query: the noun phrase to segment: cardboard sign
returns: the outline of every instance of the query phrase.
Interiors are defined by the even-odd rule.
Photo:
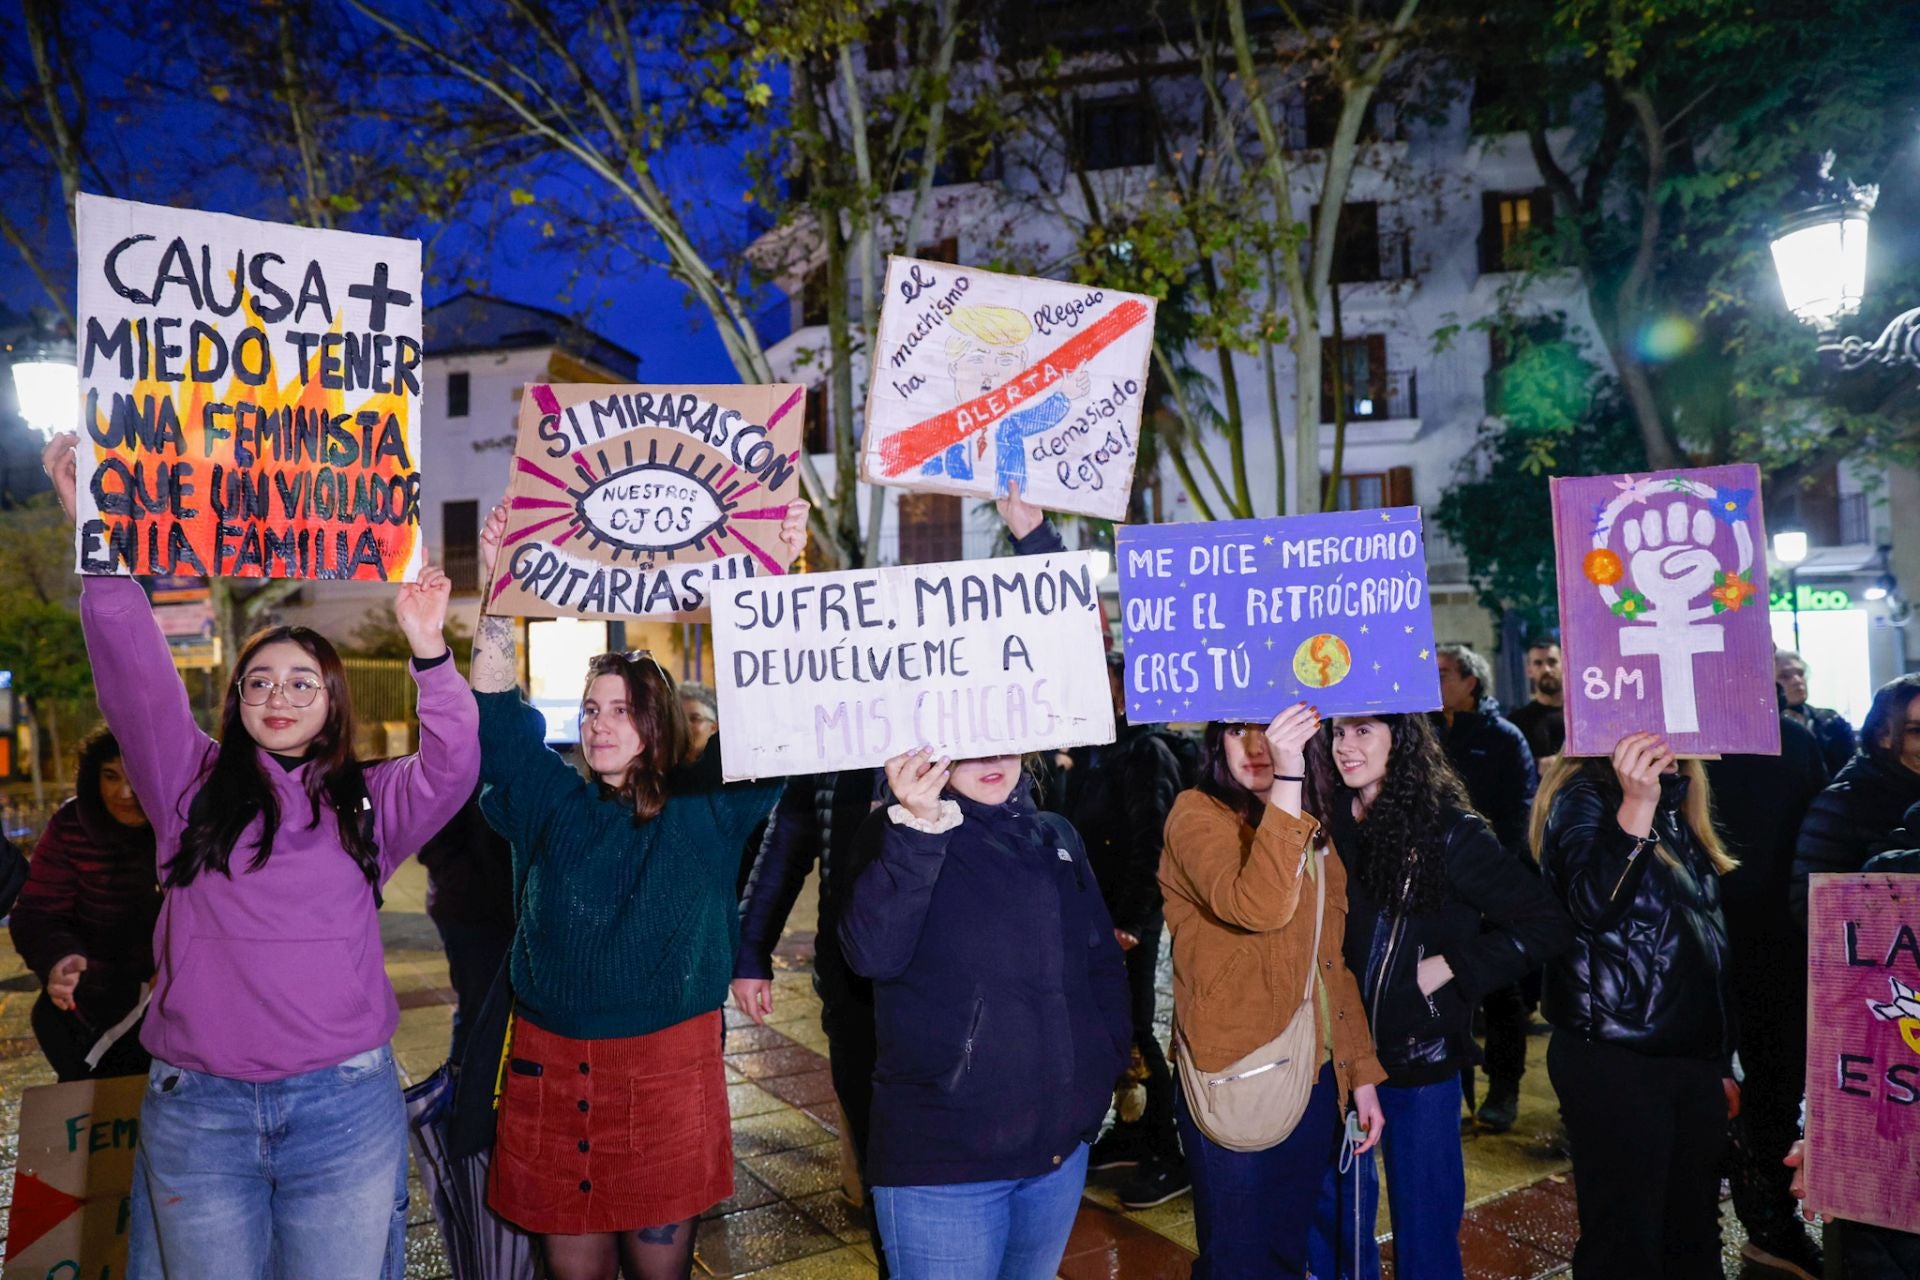
[[[422,372],[419,242],[296,227],[85,195],[78,196],[80,430],[76,556],[80,573],[402,581],[412,578],[420,562],[419,393]]]
[[[1116,541],[1126,638],[1127,714],[1132,722],[1215,720],[1265,722],[1290,703],[1308,700],[1326,716],[1428,711],[1440,706],[1420,509],[1406,507],[1291,517],[1122,527]]]
[[[1127,514],[1152,345],[1155,302],[1151,297],[891,256],[863,436],[862,478],[872,484],[984,497],[1003,496],[1016,480],[1026,498],[1044,508],[1118,520]]]
[[[1566,693],[1567,755],[1609,755],[1621,737],[1638,731],[1661,733],[1679,755],[1778,754],[1780,747],[1768,612],[1766,543],[1758,468],[1740,464],[1651,474],[1551,479]]]
[[[21,1095],[18,1161],[7,1228],[6,1257],[0,1280],[46,1280],[50,1277],[121,1280],[126,1271],[134,1151],[147,1077],[130,1076],[30,1088]]]
[[[787,564],[776,535],[789,503],[797,497],[797,465],[805,390],[799,385],[633,386],[534,384],[523,395],[508,495],[510,522],[486,606],[488,613],[528,617],[705,619],[708,581],[782,574]]]
[[[1835,1217],[1920,1233],[1920,877],[1861,873],[1812,875],[1809,900],[1806,1208]]]
[[[721,723],[724,773],[728,779],[779,776],[876,765],[914,747],[929,746],[958,759],[1113,741],[1115,729],[1103,651],[1103,633],[1090,551],[869,569],[714,584],[713,613]]]

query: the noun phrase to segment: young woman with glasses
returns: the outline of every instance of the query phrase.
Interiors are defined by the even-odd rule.
[[[600,655],[590,663],[580,711],[579,770],[568,765],[545,742],[544,718],[521,694],[513,620],[486,615],[476,633],[471,679],[479,705],[484,815],[511,842],[519,902],[508,972],[516,1002],[488,1196],[494,1210],[542,1239],[552,1280],[676,1280],[691,1273],[697,1215],[733,1193],[731,1133],[722,1057],[722,1014],[733,965],[737,874],[743,842],[778,799],[781,782],[721,786],[718,738],[687,765],[688,724],[676,684],[645,652]],[[500,504],[480,532],[487,582],[506,532],[507,507]],[[807,503],[790,504],[779,536],[794,557],[805,547]]]
[[[80,610],[100,704],[154,838],[163,897],[155,937],[157,973],[140,1040],[154,1057],[141,1117],[130,1247],[136,1276],[330,1277],[398,1275],[404,1253],[407,1127],[390,1042],[399,1018],[396,998],[386,974],[377,913],[383,881],[466,802],[478,773],[475,701],[455,670],[442,634],[451,583],[429,566],[397,592],[394,615],[412,650],[422,745],[416,755],[364,765],[356,758],[350,693],[335,648],[307,627],[276,627],[254,634],[237,655],[216,741],[201,733],[143,589],[129,577],[87,577]],[[74,511],[77,437],[64,433],[50,442],[42,461],[70,518]]]

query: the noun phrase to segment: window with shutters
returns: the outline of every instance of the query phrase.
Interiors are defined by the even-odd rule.
[[[1329,341],[1322,345],[1322,422],[1334,422],[1336,404],[1345,402],[1347,421],[1379,420],[1394,416],[1390,407],[1384,334],[1347,338],[1339,349],[1341,384],[1336,390],[1334,375],[1334,344]]]
[[[442,502],[441,520],[442,542],[442,567],[457,592],[477,591],[479,587],[479,504],[477,500]]]
[[[1342,511],[1365,510],[1385,507],[1413,505],[1412,468],[1398,467],[1382,472],[1343,473],[1335,492],[1333,509]]]
[[[470,411],[470,373],[462,371],[449,373],[447,381],[447,417],[458,418],[468,416]]]
[[[1521,193],[1483,192],[1483,218],[1479,249],[1480,269],[1483,274],[1512,271],[1528,265],[1527,257],[1536,247],[1528,242],[1551,229],[1553,208],[1550,194],[1543,190]]]
[[[957,495],[925,493],[901,494],[898,504],[898,564],[935,563],[963,558],[964,522],[962,499]]]
[[[1147,165],[1153,161],[1147,105],[1139,98],[1132,96],[1077,100],[1074,105],[1073,127],[1075,152],[1083,169],[1089,171]]]

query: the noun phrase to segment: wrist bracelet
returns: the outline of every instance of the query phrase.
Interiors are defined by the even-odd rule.
[[[1286,782],[1303,783],[1306,779],[1304,775],[1284,775],[1275,773],[1274,778],[1275,782]]]

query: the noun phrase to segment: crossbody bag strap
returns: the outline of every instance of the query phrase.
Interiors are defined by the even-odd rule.
[[[1310,877],[1316,882],[1316,913],[1312,947],[1309,956],[1307,984],[1302,999],[1312,999],[1315,980],[1319,970],[1319,944],[1321,940],[1326,894],[1324,865],[1319,865],[1320,851],[1309,847],[1305,853],[1305,866],[1311,868]]]

